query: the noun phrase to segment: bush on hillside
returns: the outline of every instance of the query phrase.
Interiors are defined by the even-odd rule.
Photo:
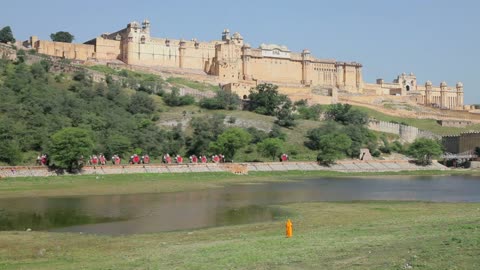
[[[213,110],[218,110],[222,109],[227,110],[233,110],[237,109],[240,105],[240,100],[239,96],[235,93],[233,93],[225,91],[218,91],[215,97],[211,98],[204,98],[199,102],[200,107]]]
[[[180,106],[191,105],[195,103],[195,100],[193,96],[189,95],[180,96],[178,88],[172,88],[172,89],[171,93],[165,94],[163,95],[163,99],[165,103],[169,106],[173,107],[174,106]]]

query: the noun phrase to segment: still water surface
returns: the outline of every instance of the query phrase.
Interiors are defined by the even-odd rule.
[[[280,182],[260,184],[245,184],[229,186],[222,188],[198,191],[156,194],[106,195],[96,196],[52,197],[26,198],[0,199],[0,230],[23,230],[27,228],[61,232],[78,232],[115,235],[180,230],[268,221],[285,218],[289,214],[274,205],[301,202],[329,201],[396,200],[408,201],[459,202],[480,202],[480,177],[468,176],[397,177],[356,178],[329,178],[302,180],[293,182]]]

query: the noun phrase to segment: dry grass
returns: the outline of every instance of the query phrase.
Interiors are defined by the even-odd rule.
[[[478,204],[457,204],[405,202],[356,202],[350,203],[310,203],[280,206],[293,214],[294,236],[290,239],[284,238],[284,217],[277,221],[264,223],[203,229],[189,232],[185,231],[115,237],[88,235],[33,232],[0,232],[0,269],[7,269],[287,269],[480,269],[480,221]]]

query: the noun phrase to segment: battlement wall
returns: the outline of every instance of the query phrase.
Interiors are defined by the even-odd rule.
[[[95,39],[95,58],[99,59],[108,60],[121,60],[122,58],[122,50],[121,41],[116,40],[106,39],[100,37],[100,38]]]
[[[37,50],[38,53],[69,59],[83,60],[84,61],[95,57],[95,46],[88,44],[82,44],[59,42],[48,41],[42,40],[38,40],[33,44],[33,48]]]
[[[415,127],[401,124],[383,121],[375,120],[370,120],[368,128],[372,130],[394,134],[399,135],[401,139],[405,141],[410,143],[414,141],[418,138],[441,139],[441,136],[435,134],[431,132],[419,129]]]
[[[202,70],[206,72],[210,71],[215,55],[215,43],[164,39],[151,39],[141,43],[127,42],[127,53],[125,61],[128,64],[135,65],[154,66],[173,67]]]

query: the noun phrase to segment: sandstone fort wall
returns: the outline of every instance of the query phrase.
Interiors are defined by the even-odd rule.
[[[342,93],[375,95],[380,96],[403,96],[420,105],[448,110],[468,110],[464,105],[463,84],[459,81],[455,87],[448,87],[444,81],[435,87],[429,80],[423,85],[418,84],[416,75],[403,73],[389,84],[378,78],[376,84],[363,83],[362,65],[355,62],[342,62],[330,59],[315,58],[306,48],[300,52],[292,52],[285,46],[273,44],[262,44],[257,48],[252,48],[238,32],[231,35],[229,29],[224,29],[221,40],[204,41],[163,38],[151,37],[150,21],[145,20],[141,23],[134,21],[129,23],[127,27],[110,34],[103,34],[83,44],[74,44],[44,41],[32,36],[29,44],[40,53],[63,58],[88,61],[123,63],[130,66],[140,66],[154,68],[176,68],[182,72],[214,76],[223,84],[233,84],[228,89],[242,96],[246,94],[245,87],[265,82],[277,84],[281,87],[300,89],[300,93],[290,94],[292,99],[305,95],[302,87],[314,87],[335,88]],[[307,99],[320,101],[312,91]],[[326,102],[328,98],[320,99]],[[330,100],[335,101],[334,96]]]
[[[399,135],[402,140],[409,143],[413,141],[418,138],[441,139],[441,136],[440,136],[428,131],[421,130],[415,127],[396,123],[374,120],[369,121],[369,129],[381,132],[384,132]]]

